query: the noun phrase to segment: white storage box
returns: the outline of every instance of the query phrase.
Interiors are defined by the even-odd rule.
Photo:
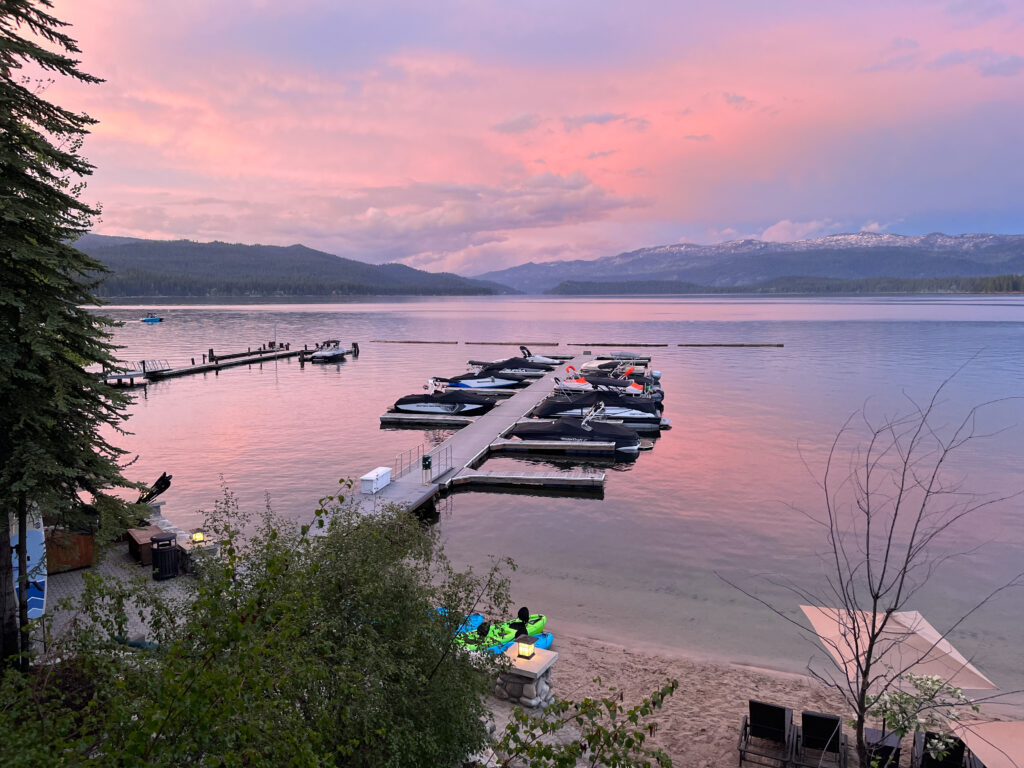
[[[390,484],[391,467],[378,467],[361,477],[361,491],[365,494],[374,494],[383,488]]]

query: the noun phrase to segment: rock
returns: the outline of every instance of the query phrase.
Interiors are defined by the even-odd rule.
[[[547,693],[551,691],[550,686],[543,680],[538,680],[536,684],[536,695],[543,698]]]
[[[513,698],[517,698],[521,696],[523,691],[523,685],[520,683],[511,682],[506,685],[506,689],[509,696]]]
[[[518,703],[524,707],[530,708],[534,708],[538,706],[542,701],[538,698],[534,697],[532,698],[521,698]]]
[[[522,692],[522,696],[530,699],[538,697],[539,693],[538,690],[538,686],[532,683],[523,685]]]
[[[509,697],[509,695],[505,688],[499,684],[497,684],[494,689],[494,696],[500,700],[507,700]]]

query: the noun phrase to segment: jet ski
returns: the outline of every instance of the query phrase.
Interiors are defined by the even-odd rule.
[[[510,388],[521,387],[531,383],[531,379],[520,375],[501,373],[494,371],[476,371],[449,378],[435,377],[437,381],[445,383],[450,387],[459,388]]]
[[[529,348],[525,346],[520,346],[521,357],[533,363],[539,363],[545,365],[558,366],[561,361],[553,358],[532,354]]]
[[[428,391],[424,393],[408,395],[400,398],[394,403],[393,410],[399,412],[449,414],[483,414],[495,406],[494,399],[478,395],[460,388],[450,389],[439,387],[435,380],[430,380],[424,388]]]
[[[603,404],[596,404],[582,417],[563,416],[553,421],[525,421],[517,423],[509,432],[510,436],[524,440],[574,442],[611,442],[615,444],[615,450],[619,452],[636,453],[640,448],[640,439],[635,431],[622,425],[598,420],[603,413]]]

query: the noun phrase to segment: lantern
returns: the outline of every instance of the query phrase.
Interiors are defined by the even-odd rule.
[[[517,652],[518,658],[527,660],[533,658],[535,651],[535,645],[537,638],[533,636],[523,635],[516,638]]]

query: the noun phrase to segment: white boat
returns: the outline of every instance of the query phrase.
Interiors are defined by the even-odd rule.
[[[603,404],[600,403],[589,409],[582,417],[563,416],[553,421],[543,420],[528,420],[517,422],[509,432],[509,436],[529,441],[552,441],[582,443],[599,442],[614,442],[615,452],[636,453],[640,450],[640,440],[636,432],[618,423],[603,421]]]
[[[662,404],[652,398],[639,395],[635,396],[607,390],[594,390],[573,395],[553,395],[545,399],[534,408],[532,415],[539,418],[556,418],[562,416],[574,416],[583,417],[591,408],[600,404],[603,408],[600,419],[606,419],[661,424],[663,420],[661,416]]]
[[[432,378],[425,388],[427,392],[423,394],[408,395],[398,399],[393,406],[393,410],[401,412],[444,414],[479,414],[487,411],[494,407],[495,401],[491,398],[476,394],[464,388],[447,390]]]
[[[449,378],[435,377],[439,382],[445,382],[448,387],[485,389],[486,388],[504,388],[519,387],[531,380],[515,374],[500,374],[481,371],[468,373]]]
[[[659,380],[662,372],[648,369],[646,362],[634,360],[627,361],[609,360],[597,360],[585,361],[580,367],[580,372],[584,374],[611,375],[620,375],[631,368],[655,380]]]
[[[344,360],[348,350],[340,348],[340,340],[326,340],[319,345],[316,351],[309,356],[309,361],[313,363],[329,363],[338,362]]]

